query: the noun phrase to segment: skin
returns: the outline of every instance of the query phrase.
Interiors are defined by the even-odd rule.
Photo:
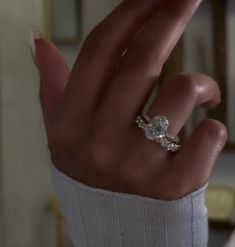
[[[143,107],[157,82],[163,66],[182,34],[187,24],[200,4],[202,0],[150,0],[146,1],[138,0],[125,0],[91,32],[85,41],[71,72],[56,47],[46,39],[39,37],[35,37],[36,50],[36,63],[38,67],[41,79],[40,88],[40,96],[51,155],[54,164],[58,169],[74,179],[90,186],[121,192],[143,195],[159,199],[170,200],[179,199],[200,188],[207,183],[215,163],[227,140],[227,130],[220,122],[210,119],[203,120],[184,142],[180,151],[174,154],[167,151],[158,144],[148,141],[141,130],[135,126],[134,121],[137,115],[142,112]],[[177,135],[187,121],[196,106],[213,107],[220,103],[220,92],[217,83],[206,75],[198,74],[180,74],[164,85],[158,98],[155,99],[148,112],[149,116],[166,115],[171,124],[169,132],[173,135]]]

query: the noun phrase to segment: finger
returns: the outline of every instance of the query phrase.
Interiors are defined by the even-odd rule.
[[[74,114],[78,116],[83,115],[81,112],[90,112],[94,107],[100,95],[104,90],[107,81],[111,80],[115,73],[116,68],[119,63],[123,53],[132,38],[142,25],[145,20],[160,0],[150,0],[146,1],[138,0],[126,0],[121,3],[107,18],[92,31],[85,41],[80,53],[74,66],[71,75],[66,92],[65,106],[65,110],[68,115],[74,119]]]
[[[175,170],[175,172],[181,175],[183,183],[186,185],[185,189],[192,189],[188,192],[194,191],[203,186],[207,183],[212,171],[216,161],[224,146],[227,140],[227,131],[223,124],[215,120],[208,119],[203,121],[202,121],[192,134],[186,141],[181,150],[175,157],[176,164],[171,167],[173,174]]]
[[[196,106],[203,106],[208,108],[216,106],[220,101],[220,92],[218,84],[211,78],[205,75],[201,74],[180,74],[170,81],[164,85],[158,97],[153,103],[148,111],[148,115],[151,117],[158,115],[165,116],[168,118],[170,125],[169,129],[169,133],[173,135],[177,135],[182,128],[190,117],[193,111]]]
[[[157,10],[146,24],[144,29],[142,31],[136,38],[130,47],[121,65],[119,73],[111,87],[109,94],[104,104],[108,106],[110,111],[126,119],[132,120],[133,118],[146,101],[146,100],[154,86],[163,66],[166,60],[184,31],[186,25],[194,13],[201,2],[201,0],[185,0],[179,1],[171,0],[167,0],[160,3]]]
[[[31,43],[33,56],[36,64],[39,71],[40,77],[40,96],[45,122],[48,126],[53,120],[61,102],[63,95],[65,86],[69,76],[69,69],[61,54],[54,44],[47,40],[43,38],[36,32],[34,32]]]

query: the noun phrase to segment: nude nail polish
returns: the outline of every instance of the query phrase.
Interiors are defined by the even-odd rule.
[[[36,40],[41,38],[41,35],[38,29],[36,28],[32,28],[30,31],[30,44],[29,42],[30,46],[31,52],[34,63],[37,65],[37,53],[35,41]]]

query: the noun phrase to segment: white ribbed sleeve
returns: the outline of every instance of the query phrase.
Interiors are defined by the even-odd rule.
[[[71,179],[53,167],[52,171],[55,183],[56,190],[60,200],[61,207],[65,216],[68,230],[72,242],[75,247],[206,247],[208,239],[208,228],[207,211],[204,200],[205,188],[202,189],[182,199],[174,201],[164,201],[133,195],[112,192],[99,189],[91,188]]]

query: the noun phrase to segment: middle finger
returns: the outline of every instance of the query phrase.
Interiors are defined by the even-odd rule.
[[[157,11],[149,20],[142,31],[137,37],[129,49],[122,63],[118,74],[110,87],[108,94],[103,103],[104,109],[104,114],[110,116],[115,119],[133,121],[133,119],[141,108],[152,90],[161,71],[163,65],[184,31],[186,25],[193,15],[201,2],[201,0],[184,0],[180,1],[170,0],[165,0],[160,4]]]

